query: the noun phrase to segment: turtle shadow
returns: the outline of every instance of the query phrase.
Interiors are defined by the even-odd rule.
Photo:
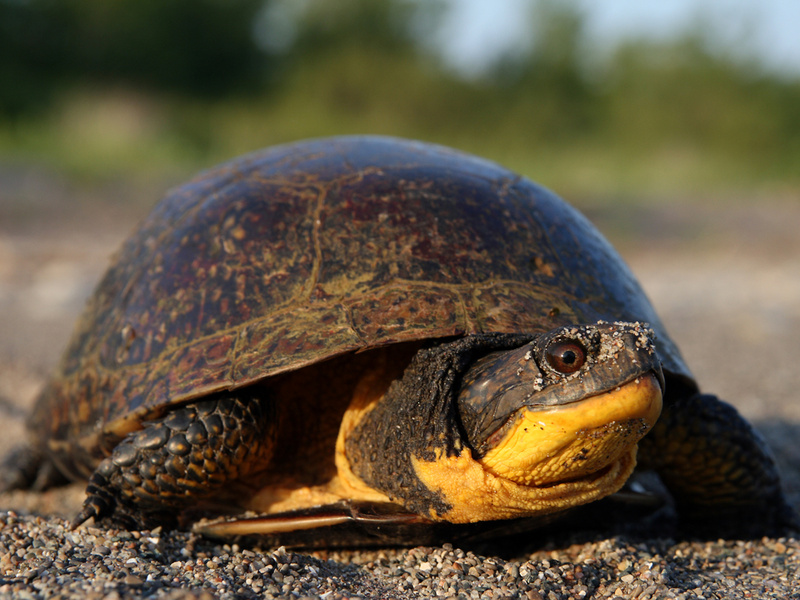
[[[463,541],[457,544],[464,550],[485,556],[496,556],[506,560],[516,560],[525,559],[532,553],[597,543],[610,539],[623,539],[631,543],[671,542],[682,537],[675,511],[669,502],[654,511],[646,511],[633,507],[624,508],[612,502],[600,501],[571,511],[562,518],[544,526],[494,539],[474,541]]]
[[[756,420],[753,424],[762,435],[772,451],[781,474],[784,488],[790,505],[800,514],[800,446],[797,442],[800,437],[800,422],[786,421],[775,418]]]

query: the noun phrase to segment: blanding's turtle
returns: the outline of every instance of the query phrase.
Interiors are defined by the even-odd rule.
[[[88,479],[87,498],[74,526],[92,517],[132,527],[188,525],[199,517],[252,509],[261,516],[209,522],[199,530],[214,535],[261,533],[281,542],[308,544],[417,542],[485,530],[509,531],[524,519],[544,518],[616,493],[638,467],[657,472],[684,522],[765,531],[792,519],[773,462],[759,437],[732,407],[697,389],[690,372],[633,275],[614,250],[582,215],[545,189],[488,161],[438,146],[381,137],[343,137],[280,146],[240,158],[206,172],[170,193],[125,243],[88,304],[57,372],[41,395],[29,423],[31,444],[7,461],[6,486],[43,488],[58,478]]]

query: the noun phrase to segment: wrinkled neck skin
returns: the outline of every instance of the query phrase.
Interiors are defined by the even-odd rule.
[[[352,407],[345,418],[337,446],[337,462],[340,478],[356,488],[377,491],[410,510],[437,520],[463,523],[549,514],[596,500],[619,490],[635,469],[637,442],[653,425],[661,410],[661,375],[649,330],[640,324],[601,324],[562,328],[541,335],[479,334],[419,351],[403,374],[377,401]],[[573,373],[560,373],[547,365],[546,351],[562,339],[577,340],[586,348],[586,363]]]

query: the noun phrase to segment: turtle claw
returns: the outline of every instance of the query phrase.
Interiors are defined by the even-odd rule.
[[[82,509],[71,522],[70,527],[72,531],[91,518],[96,522],[104,518],[112,515],[117,504],[113,494],[108,491],[106,479],[96,472],[91,478],[86,489],[87,496]]]
[[[69,528],[73,531],[91,518],[97,519],[97,508],[93,505],[88,505],[88,499],[83,508],[71,522]]]

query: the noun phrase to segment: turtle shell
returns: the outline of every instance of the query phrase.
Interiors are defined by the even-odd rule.
[[[476,332],[538,332],[564,324],[619,320],[648,322],[658,334],[659,354],[666,370],[683,377],[691,375],[635,278],[613,248],[581,214],[547,190],[491,162],[439,146],[384,137],[342,137],[284,145],[248,155],[205,172],[169,194],[126,241],[87,306],[57,374],[40,397],[31,426],[45,440],[103,455],[95,446],[110,432],[121,434],[137,427],[140,421],[170,405],[218,391],[243,386],[343,354],[406,341],[454,337]]]

